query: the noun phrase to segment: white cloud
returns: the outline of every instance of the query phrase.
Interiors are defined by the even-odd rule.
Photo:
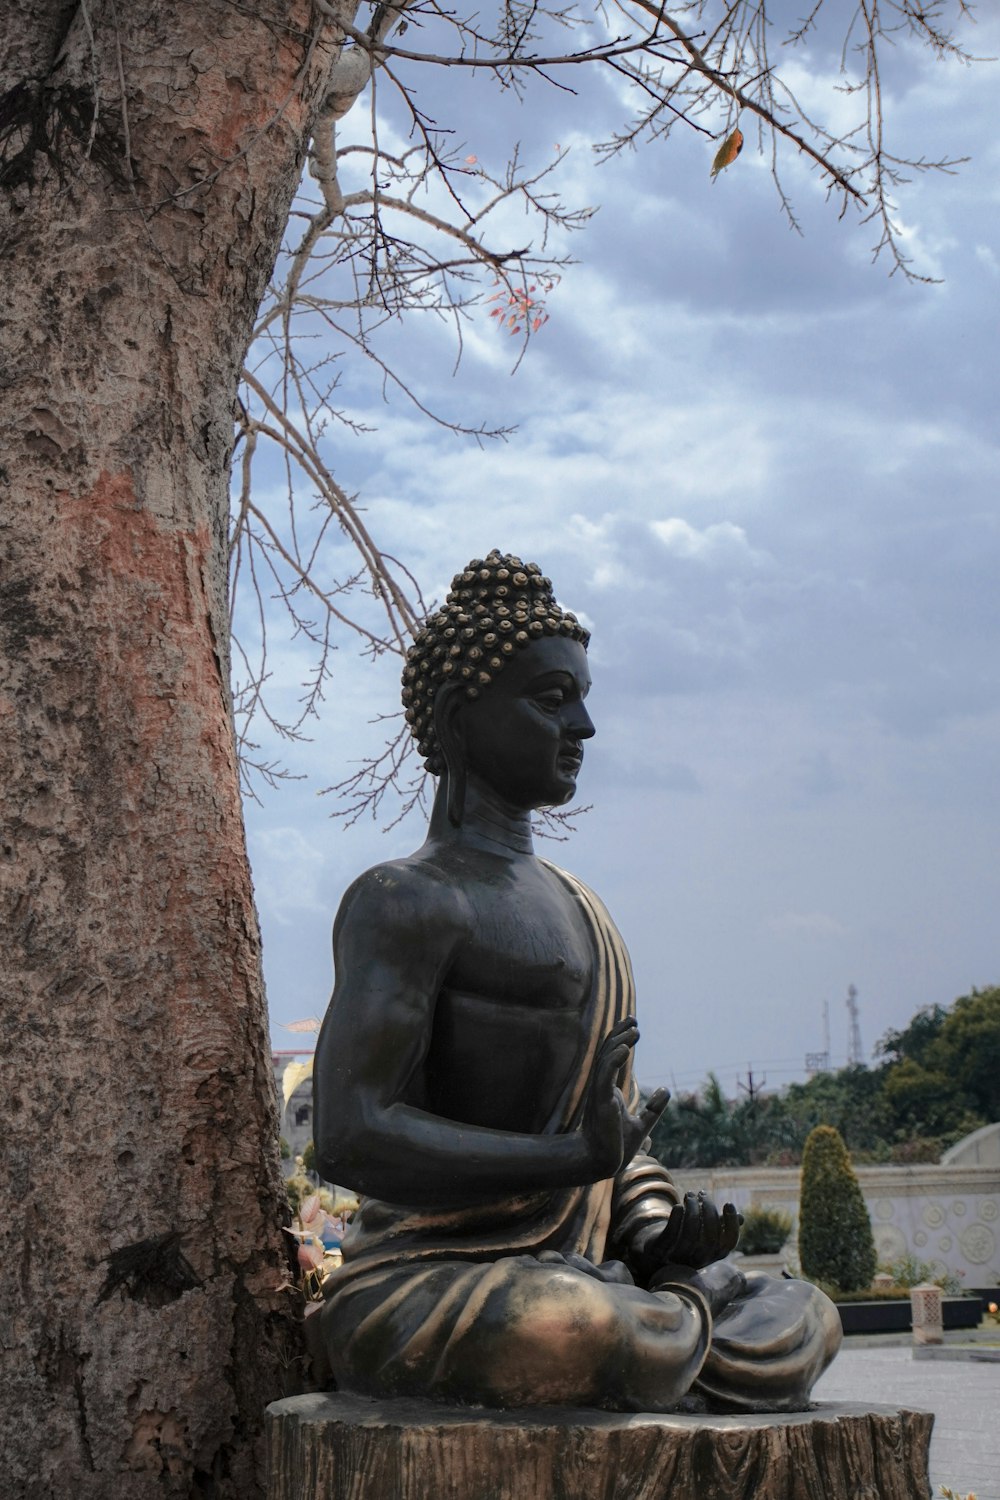
[[[677,516],[666,520],[650,522],[650,529],[668,551],[679,558],[697,561],[708,565],[753,562],[758,558],[749,544],[745,530],[729,521],[718,522],[699,529]]]
[[[982,264],[994,275],[1000,275],[1000,264],[995,253],[992,248],[984,244],[976,244],[974,252],[978,261]]]
[[[325,861],[323,850],[298,827],[285,824],[271,827],[255,827],[253,845],[256,901],[270,919],[286,928],[301,920],[302,912],[324,913],[324,908],[316,891]]]

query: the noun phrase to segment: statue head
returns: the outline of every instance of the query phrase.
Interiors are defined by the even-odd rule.
[[[455,575],[444,605],[426,619],[407,653],[402,694],[406,718],[428,771],[439,776],[446,766],[435,723],[435,700],[442,687],[458,688],[467,700],[476,700],[518,652],[547,637],[564,637],[586,648],[591,637],[572,612],[563,611],[555,599],[550,579],[543,575],[538,565],[494,549],[485,559],[473,559],[462,572]]]

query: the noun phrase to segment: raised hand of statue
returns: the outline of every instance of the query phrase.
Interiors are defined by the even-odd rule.
[[[635,1017],[628,1016],[617,1022],[598,1047],[590,1075],[581,1131],[589,1150],[595,1180],[612,1177],[631,1159],[654,1127],[670,1098],[669,1089],[656,1089],[638,1115],[631,1113],[617,1080],[640,1036]]]
[[[728,1256],[737,1245],[742,1217],[732,1203],[726,1203],[720,1212],[712,1200],[703,1193],[686,1193],[683,1202],[675,1205],[662,1227],[646,1239],[642,1247],[642,1258],[649,1268],[677,1265],[698,1270]]]

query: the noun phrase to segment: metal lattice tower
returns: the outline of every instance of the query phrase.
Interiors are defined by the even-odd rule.
[[[846,1004],[850,1018],[848,1049],[848,1066],[862,1066],[864,1062],[859,1023],[859,1010],[857,1002],[857,990],[852,982],[848,988]]]
[[[823,1000],[823,1027],[824,1049],[820,1052],[807,1052],[805,1056],[805,1066],[807,1073],[811,1076],[821,1072],[826,1072],[830,1070],[830,1038],[829,1015],[829,1001]]]

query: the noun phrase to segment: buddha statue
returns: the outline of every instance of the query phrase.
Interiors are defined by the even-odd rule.
[[[587,712],[589,633],[556,600],[539,567],[494,551],[457,575],[444,606],[427,620],[408,653],[403,690],[406,716],[426,765],[438,780],[426,841],[414,854],[370,868],[346,892],[334,926],[335,988],[317,1045],[314,1073],[317,1162],[322,1175],[363,1195],[342,1246],[343,1264],[325,1281],[321,1333],[338,1388],[372,1396],[413,1396],[496,1407],[554,1405],[627,1411],[801,1409],[840,1342],[840,1320],[831,1302],[812,1284],[743,1273],[730,1257],[739,1236],[739,1214],[699,1194],[682,1195],[645,1147],[668,1096],[660,1089],[642,1104],[631,1063],[638,1034],[629,954],[600,900],[577,879],[534,854],[531,815],[572,799],[593,724]]]

